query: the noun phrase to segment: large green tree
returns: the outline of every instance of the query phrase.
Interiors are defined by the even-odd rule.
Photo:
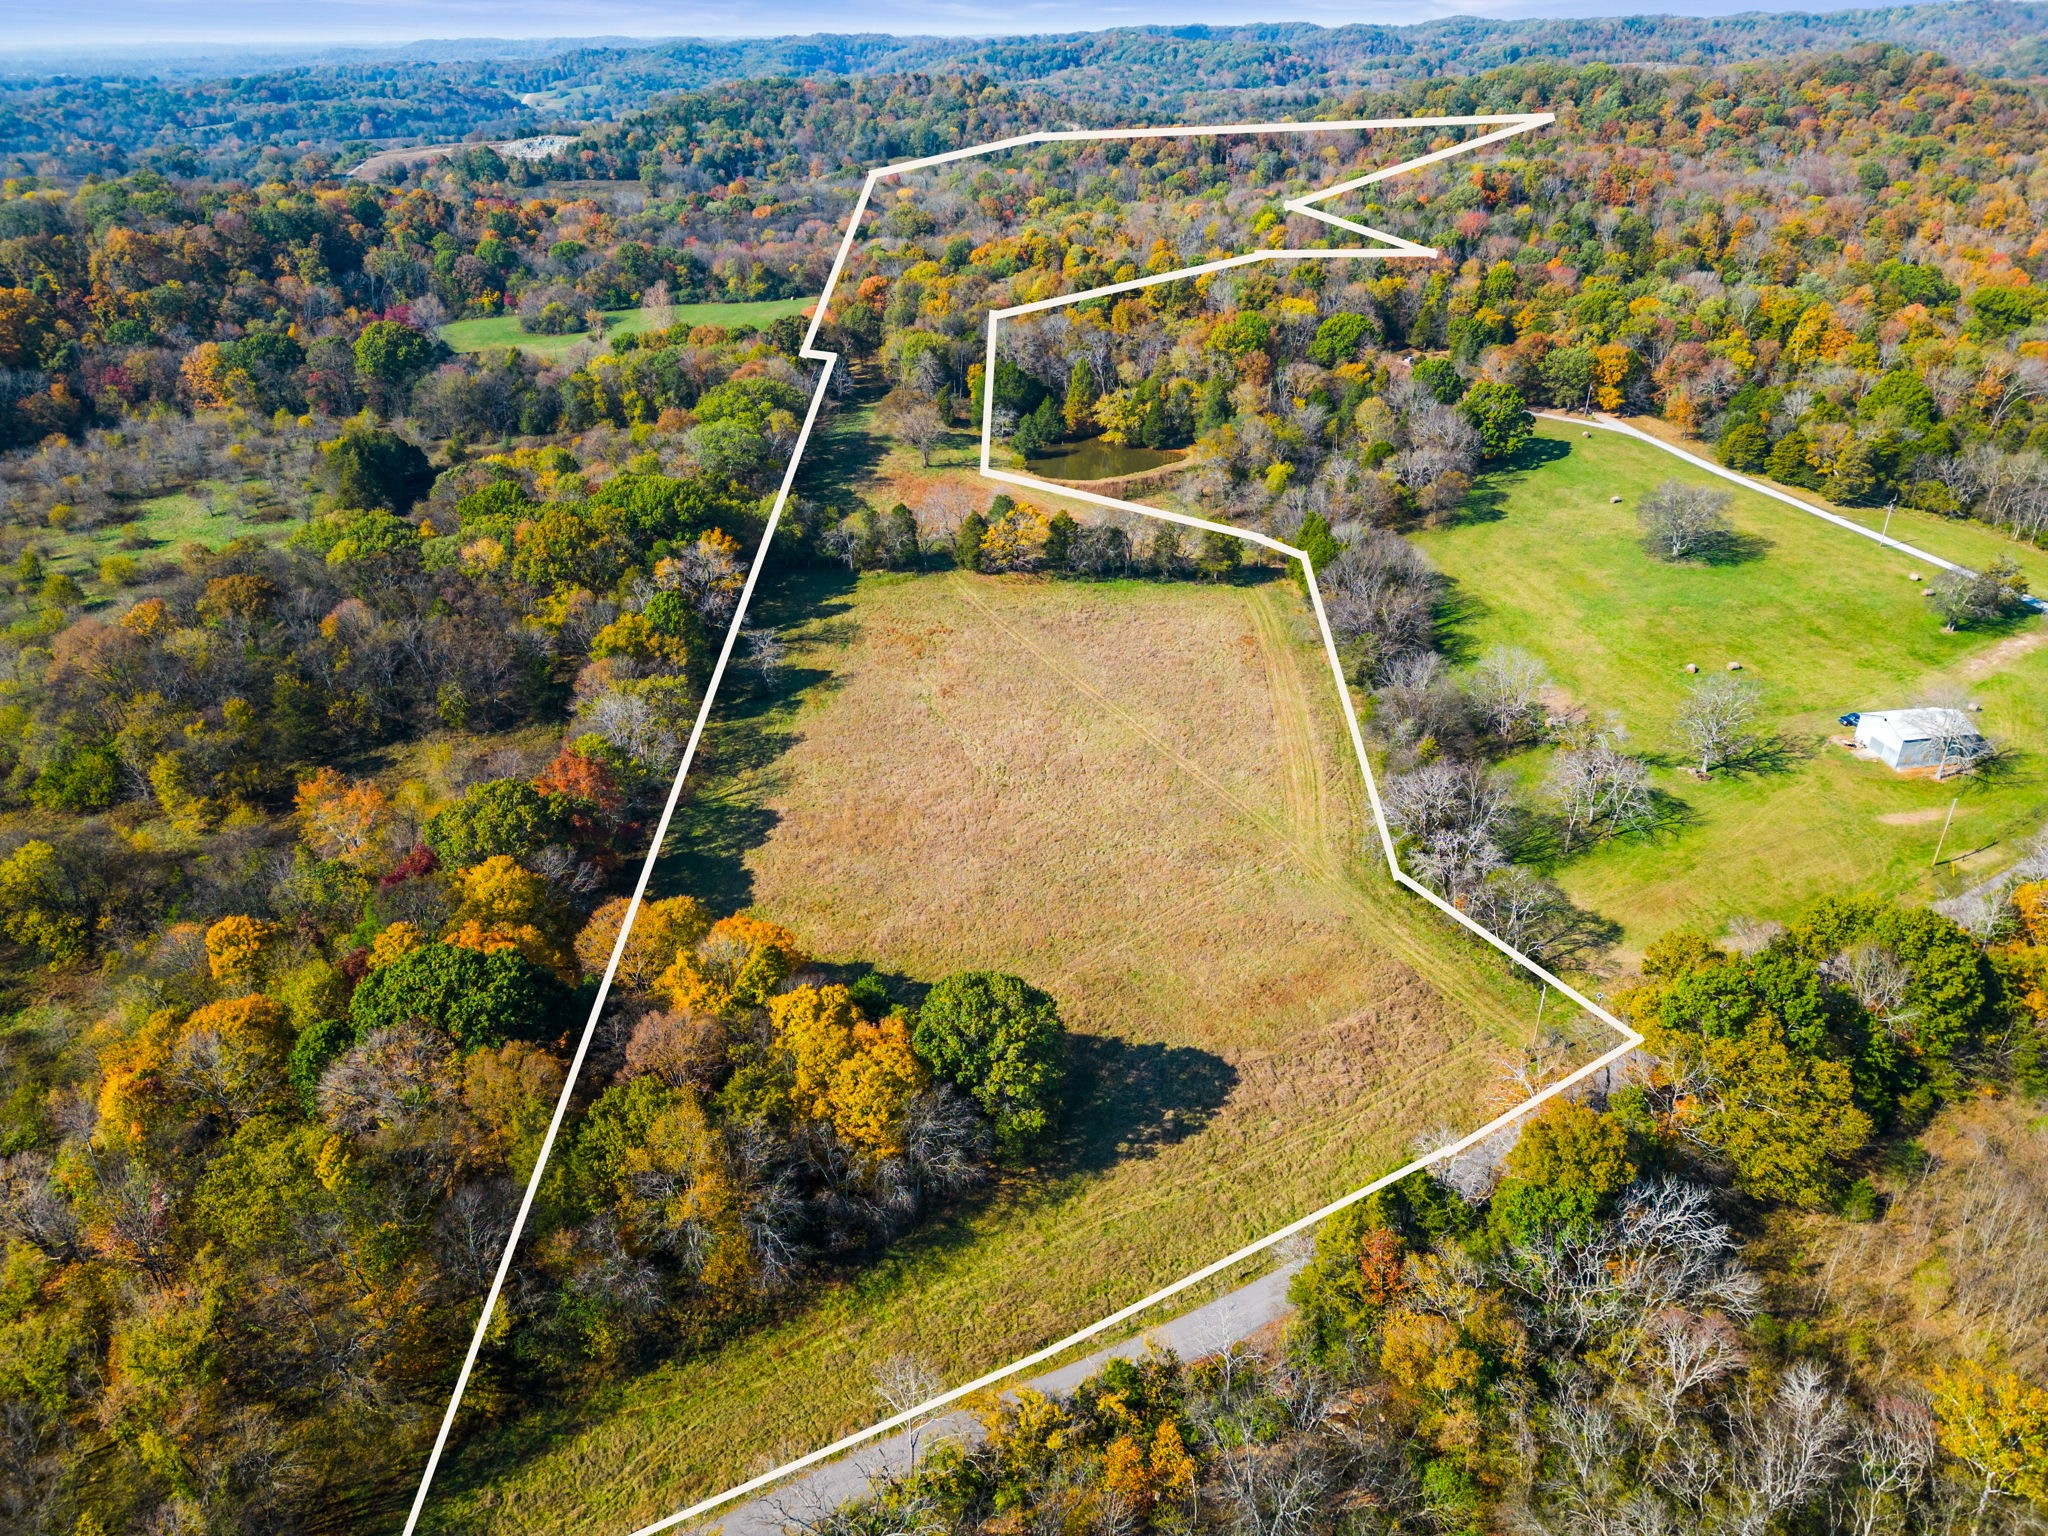
[[[539,1040],[558,1032],[568,994],[550,974],[510,949],[488,952],[433,942],[369,973],[357,987],[350,1004],[350,1018],[358,1041],[378,1029],[417,1019],[443,1030],[465,1049],[499,1045],[510,1039]]]
[[[1064,1030],[1053,998],[1013,975],[987,971],[954,973],[933,987],[919,1011],[913,1037],[914,1049],[937,1075],[966,1091],[993,1120],[1000,1153],[1014,1159],[1038,1148],[1058,1117],[1064,1050]]]

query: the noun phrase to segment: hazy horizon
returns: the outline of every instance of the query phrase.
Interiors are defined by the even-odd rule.
[[[112,0],[85,13],[55,0],[21,0],[0,47],[0,56],[102,54],[117,57],[167,48],[221,56],[329,46],[399,49],[465,41],[637,42],[689,38],[717,39],[859,33],[1004,37],[1106,30],[1132,26],[1233,25],[1294,21],[1330,26],[1353,24],[1410,25],[1456,16],[1507,19],[1644,15],[1714,16],[1761,12],[1819,12],[1889,8],[1866,0],[1806,0],[1802,3],[1760,3],[1756,0],[1407,0],[1268,0],[1252,18],[1234,0],[1118,0],[1084,5],[1068,0],[1035,0],[997,6],[965,0],[889,0],[850,7],[806,4],[655,4],[640,0],[462,0],[309,0],[283,7],[270,0],[220,0],[201,6],[185,0]]]

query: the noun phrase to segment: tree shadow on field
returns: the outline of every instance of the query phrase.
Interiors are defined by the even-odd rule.
[[[1713,772],[1730,777],[1753,778],[1777,776],[1792,772],[1818,754],[1824,742],[1819,737],[1790,735],[1768,730],[1759,732],[1739,745]]]
[[[1521,476],[1567,457],[1571,451],[1570,443],[1532,436],[1520,449],[1479,476],[1464,499],[1449,519],[1451,527],[1496,522],[1507,517],[1508,490]]]
[[[1468,666],[1477,661],[1480,653],[1470,631],[1492,610],[1485,600],[1469,587],[1452,576],[1440,576],[1433,616],[1435,648],[1449,666]]]
[[[1505,462],[1505,469],[1516,472],[1526,472],[1562,460],[1571,454],[1573,446],[1570,442],[1533,435]]]
[[[1488,476],[1475,483],[1453,514],[1446,520],[1449,526],[1458,527],[1502,521],[1507,517],[1507,490],[1498,476]]]
[[[754,902],[753,883],[746,857],[766,840],[780,819],[767,800],[776,785],[776,764],[800,738],[792,723],[805,696],[836,686],[835,673],[824,667],[783,663],[766,672],[749,664],[742,647],[724,675],[651,884],[653,897],[691,895],[719,913],[741,910]],[[792,564],[759,586],[747,625],[787,636],[794,629],[807,645],[849,643],[854,631],[845,616],[855,580],[841,568]]]
[[[1762,559],[1776,546],[1768,537],[1754,532],[1735,530],[1720,534],[1707,542],[1692,557],[1677,563],[1721,567],[1743,565]]]
[[[1145,1157],[1203,1129],[1237,1084],[1238,1070],[1220,1056],[1197,1048],[1149,1042],[1135,1044],[1112,1036],[1076,1034],[1069,1036],[1065,1115],[1048,1163],[1058,1172],[1100,1173],[1129,1158]]]

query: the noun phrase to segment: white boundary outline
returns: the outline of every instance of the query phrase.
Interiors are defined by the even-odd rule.
[[[1385,1187],[1477,1144],[1624,1057],[1642,1042],[1636,1030],[1402,871],[1313,568],[1304,552],[1263,534],[994,469],[990,460],[997,327],[1000,320],[1265,261],[1436,258],[1440,251],[1321,210],[1317,204],[1407,172],[1547,126],[1555,114],[1528,113],[1355,120],[1176,126],[1035,132],[878,167],[866,175],[798,355],[823,365],[616,938],[405,1523],[402,1536],[414,1534],[581,1073],[761,572],[840,354],[816,347],[817,338],[877,184],[887,177],[1040,144],[1180,138],[1481,127],[1492,130],[1281,204],[1284,210],[1381,243],[1373,247],[1264,249],[1117,284],[989,312],[980,472],[986,478],[1246,540],[1301,563],[1391,877],[1615,1030],[1623,1042],[1467,1136],[1445,1145],[1038,1351],[634,1531],[631,1536],[655,1536],[1027,1371],[1317,1224]]]

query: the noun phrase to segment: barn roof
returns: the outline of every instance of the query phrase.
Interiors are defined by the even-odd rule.
[[[1973,720],[1963,711],[1951,708],[1924,707],[1886,711],[1863,711],[1858,720],[1858,732],[1878,735],[1900,743],[1931,740],[1943,737],[1953,740],[1981,736]]]

